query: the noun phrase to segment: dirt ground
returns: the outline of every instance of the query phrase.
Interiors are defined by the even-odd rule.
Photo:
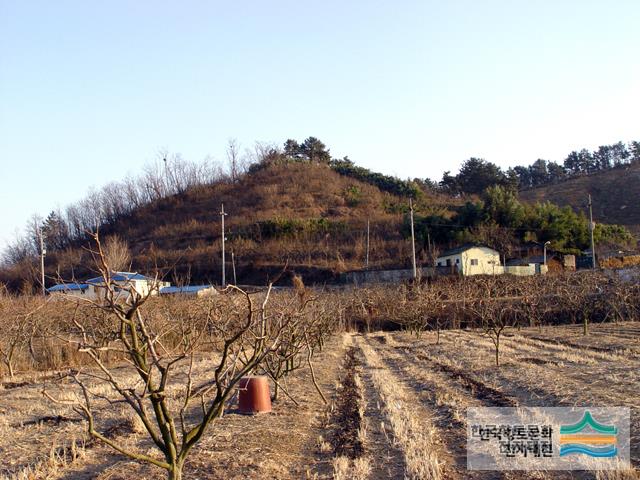
[[[235,401],[230,403],[223,418],[217,419],[186,462],[185,479],[295,478],[380,479],[389,478],[504,479],[587,478],[608,479],[639,478],[640,446],[640,323],[626,323],[593,325],[589,336],[583,336],[580,326],[534,328],[506,331],[502,341],[500,368],[495,367],[491,340],[479,331],[442,331],[437,345],[435,333],[426,332],[418,339],[405,332],[381,332],[335,335],[315,358],[317,380],[328,401],[326,405],[313,387],[308,369],[297,370],[286,382],[298,405],[282,394],[270,414],[248,416],[237,413]],[[521,406],[626,405],[632,408],[632,460],[635,470],[616,477],[590,472],[467,472],[465,408],[473,406]],[[105,479],[139,479],[166,478],[162,470],[129,459],[86,437],[81,419],[66,406],[53,405],[42,394],[43,384],[52,395],[67,396],[75,386],[63,372],[1,381],[0,388],[0,478]],[[104,405],[102,413],[110,437],[147,453],[153,452],[132,415],[123,404]],[[206,376],[207,360],[202,357],[197,367]]]

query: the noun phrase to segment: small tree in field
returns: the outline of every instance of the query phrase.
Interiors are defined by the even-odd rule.
[[[223,412],[224,406],[242,377],[254,371],[269,353],[277,349],[291,319],[274,316],[267,310],[271,289],[270,285],[257,305],[253,296],[235,287],[229,287],[227,295],[212,298],[207,304],[193,303],[171,312],[168,308],[153,309],[151,293],[142,296],[132,288],[125,289],[127,296],[123,296],[122,286],[115,285],[111,277],[112,271],[96,233],[94,237],[97,247],[94,253],[104,282],[105,296],[90,307],[106,314],[97,322],[98,315],[76,315],[71,319],[76,330],[69,341],[74,342],[93,364],[93,369],[79,370],[74,377],[82,393],[76,401],[67,402],[87,421],[88,433],[128,457],[164,468],[170,480],[181,480],[185,461],[191,450]],[[160,455],[141,453],[123,445],[103,433],[93,402],[105,399],[104,385],[140,418],[147,437],[151,440]],[[196,386],[194,374],[194,360],[198,351],[214,349],[207,380]],[[109,353],[124,360],[116,375],[104,356]],[[129,378],[136,378],[137,382],[123,380],[122,368],[128,369]],[[54,402],[60,402],[46,392],[46,396]]]
[[[288,322],[288,328],[284,331],[278,347],[269,352],[260,367],[274,382],[274,392],[272,396],[273,401],[277,401],[280,390],[283,389],[293,402],[298,404],[294,398],[285,390],[281,384],[289,374],[303,366],[305,350],[313,355],[313,349],[316,344],[321,345],[322,338],[324,331],[317,335],[321,318],[316,316],[313,311],[309,311],[308,306],[316,300],[309,295],[300,277],[294,276],[293,280],[295,295],[281,299],[277,306],[276,323]],[[306,356],[313,375],[313,368],[310,362],[310,356]],[[314,383],[319,390],[314,376]],[[311,331],[315,335],[310,335]]]
[[[494,344],[495,360],[496,367],[500,366],[500,342],[503,332],[509,327],[514,326],[517,318],[513,306],[496,300],[497,299],[487,298],[489,299],[477,300],[471,308],[479,320],[484,331],[490,338]]]
[[[603,292],[598,284],[600,279],[597,275],[583,274],[583,275],[571,277],[571,282],[562,286],[560,292],[560,296],[563,306],[569,310],[569,315],[574,323],[582,322],[583,335],[589,335],[589,325],[590,321],[600,306],[603,300]]]
[[[4,298],[0,297],[0,315],[13,319],[8,324],[3,327],[2,334],[2,338],[0,338],[0,360],[5,366],[12,380],[15,375],[15,364],[16,360],[25,349],[30,346],[37,326],[34,315],[48,303],[40,297],[25,297],[12,299],[8,296]]]

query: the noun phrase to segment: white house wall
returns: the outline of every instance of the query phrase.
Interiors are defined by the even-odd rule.
[[[446,266],[447,259],[451,261],[451,265],[457,266],[459,273],[466,276],[475,275],[496,275],[504,273],[504,269],[500,265],[500,258],[499,253],[491,249],[484,247],[473,247],[458,254],[439,257],[436,262],[442,262],[442,266]],[[478,265],[472,265],[470,261],[474,259],[478,260]]]
[[[499,253],[491,249],[484,247],[473,247],[461,253],[462,259],[462,271],[465,276],[474,275],[491,275],[502,274],[503,272],[500,266],[500,258]],[[477,265],[472,265],[471,260],[478,260]]]

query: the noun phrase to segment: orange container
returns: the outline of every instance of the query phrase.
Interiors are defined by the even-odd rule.
[[[265,376],[248,376],[242,378],[239,383],[239,409],[240,413],[248,414],[267,413],[272,411],[268,378]]]

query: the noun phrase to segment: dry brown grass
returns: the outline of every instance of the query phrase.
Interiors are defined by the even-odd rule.
[[[225,417],[216,420],[215,428],[202,441],[185,467],[185,478],[220,479],[225,478],[246,478],[247,474],[260,472],[273,478],[302,478],[306,472],[320,468],[323,459],[315,454],[315,439],[322,434],[319,413],[322,409],[322,403],[316,391],[308,388],[310,383],[308,370],[298,370],[288,380],[289,391],[294,392],[299,407],[285,397],[273,404],[274,413],[255,417],[235,414],[236,400],[229,403]],[[0,467],[0,478],[62,478],[66,479],[91,478],[160,478],[163,474],[157,469],[128,461],[122,456],[87,438],[82,423],[73,421],[51,422],[27,426],[27,422],[54,415],[72,419],[77,418],[70,408],[53,406],[41,396],[42,383],[0,391],[0,435],[4,440],[0,451],[10,459]],[[142,441],[138,417],[131,415],[122,404],[111,405],[104,400],[96,405],[98,418],[119,442],[143,452],[151,453],[151,445]],[[321,387],[328,394],[331,390],[343,352],[342,342],[335,337],[326,344],[323,352],[317,354],[317,360],[324,366],[316,374]],[[57,381],[48,381],[47,390],[57,397],[74,397],[77,388],[68,378]],[[209,365],[206,357],[201,357],[196,365],[194,379],[198,382],[207,380]],[[106,389],[102,392],[113,400],[113,394]],[[61,446],[66,446],[66,453],[62,454]],[[362,468],[359,462],[353,467]],[[76,447],[71,443],[75,439]]]
[[[401,356],[407,373],[433,386],[435,398],[444,398],[445,403],[457,403],[461,401],[454,396],[460,392],[473,402],[481,401],[484,405],[507,406],[517,405],[540,406],[606,405],[625,406],[632,408],[632,460],[635,468],[614,478],[627,478],[623,475],[638,475],[637,466],[640,461],[640,424],[637,412],[640,407],[635,391],[640,381],[640,357],[621,353],[636,346],[638,337],[632,335],[624,342],[617,338],[614,343],[623,349],[610,353],[590,350],[574,346],[536,341],[529,342],[525,337],[538,334],[536,329],[524,329],[517,335],[506,337],[503,351],[504,365],[497,369],[492,361],[492,344],[480,331],[472,332],[451,331],[444,336],[439,346],[434,345],[434,334],[417,342],[406,333],[394,337],[401,348],[395,352],[385,349],[385,356]],[[572,327],[547,327],[545,331],[547,336],[560,342],[571,337]],[[607,326],[595,326],[591,335],[602,340],[604,346],[610,342]],[[627,323],[618,325],[618,331],[636,332],[639,323]],[[456,390],[453,396],[449,391],[452,387]]]
[[[232,406],[197,450],[185,470],[195,477],[208,479],[245,476],[265,472],[276,478],[369,478],[386,476],[416,478],[483,478],[480,474],[464,471],[465,409],[470,406],[516,406],[614,405],[632,407],[632,456],[635,467],[627,472],[591,473],[584,478],[621,479],[637,478],[640,432],[637,387],[640,383],[640,322],[592,323],[589,336],[583,336],[579,325],[508,328],[503,337],[500,368],[494,365],[492,341],[480,330],[446,330],[436,343],[436,333],[428,330],[418,339],[408,331],[334,336],[315,361],[319,384],[329,399],[340,393],[335,387],[338,379],[346,385],[340,366],[352,352],[356,360],[351,374],[358,422],[352,436],[364,446],[360,455],[352,456],[334,453],[333,427],[322,420],[325,409],[304,368],[293,372],[286,380],[286,387],[302,405],[298,408],[284,395],[274,405],[274,414],[252,418],[235,415]],[[129,461],[89,441],[71,408],[50,405],[41,395],[43,383],[55,398],[72,400],[78,393],[71,379],[45,370],[50,365],[66,365],[41,352],[34,357],[25,344],[14,380],[4,377],[0,389],[0,435],[5,441],[0,450],[8,460],[0,468],[0,474],[8,478],[91,478],[103,470],[102,478],[153,477],[158,471]],[[148,454],[152,445],[141,441],[141,423],[119,404],[112,405],[105,399],[114,400],[113,392],[96,380],[89,388],[106,398],[96,405],[99,422],[125,444]],[[369,296],[367,292],[333,293],[329,311],[336,325],[345,325],[345,315],[384,315],[384,309],[377,310],[394,292],[390,289]],[[39,321],[51,335],[46,352],[55,352],[55,346],[70,330],[58,329],[71,310],[53,303]],[[461,291],[468,299],[478,295],[478,286],[493,288],[492,294],[516,296],[523,284],[463,282],[451,288],[450,296]],[[178,317],[188,310],[197,315],[198,301],[155,299],[148,314],[151,321],[156,313]],[[198,353],[194,366],[195,381],[205,381],[215,354],[215,341]],[[118,367],[121,359],[115,356],[109,360],[123,385],[135,379]],[[505,478],[566,478],[552,472],[530,473]],[[180,386],[172,386],[165,391],[171,405],[180,398]],[[64,359],[69,366],[76,358],[68,354]],[[173,340],[168,336],[163,341],[168,347]],[[178,367],[178,379],[185,373]],[[96,316],[96,328],[102,319]]]
[[[438,452],[438,446],[439,442],[437,430],[425,413],[413,401],[410,393],[399,379],[385,367],[379,356],[370,346],[363,342],[358,342],[368,365],[374,369],[371,374],[375,385],[380,394],[383,401],[381,408],[389,423],[394,440],[401,446],[404,454],[407,469],[406,474],[408,478],[417,479],[438,479],[443,478],[443,462]]]

